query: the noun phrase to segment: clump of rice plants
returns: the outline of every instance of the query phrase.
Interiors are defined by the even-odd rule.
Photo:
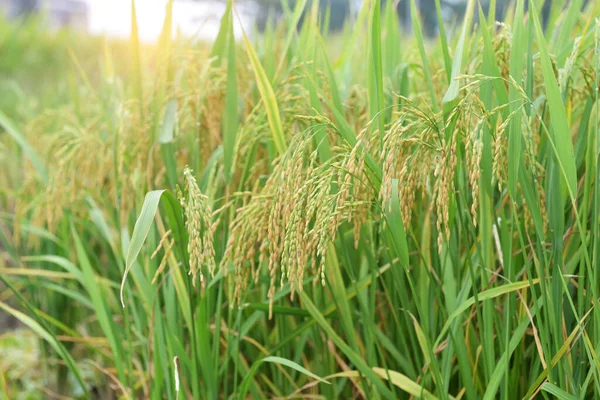
[[[171,36],[170,7],[157,45],[141,46],[133,28],[126,67],[107,42],[100,51],[104,80],[93,79],[73,51],[72,101],[50,107],[29,120],[15,123],[9,114],[1,114],[0,161],[4,169],[16,168],[22,180],[4,179],[0,269],[0,309],[16,317],[40,339],[38,357],[51,376],[43,390],[89,399],[96,391],[109,398],[193,399],[246,398],[416,398],[433,399],[594,398],[600,395],[599,342],[600,191],[598,185],[600,110],[600,5],[571,1],[543,30],[536,7],[517,0],[509,21],[499,25],[472,0],[455,35],[426,40],[415,15],[412,36],[400,29],[392,3],[366,2],[344,31],[330,34],[316,4],[295,3],[278,26],[269,25],[264,34],[234,39],[235,9],[230,0],[215,43],[196,43]],[[0,369],[0,394],[13,399],[20,388]]]

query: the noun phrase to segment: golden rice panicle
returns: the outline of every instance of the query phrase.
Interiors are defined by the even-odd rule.
[[[512,32],[510,26],[500,22],[498,22],[499,29],[493,39],[494,48],[501,76],[506,80],[510,74],[510,56],[512,44]]]
[[[287,153],[277,160],[273,172],[269,177],[261,190],[250,198],[246,204],[239,209],[235,218],[231,221],[229,229],[230,234],[221,266],[222,269],[231,262],[234,266],[235,282],[234,297],[233,301],[239,303],[248,283],[248,278],[252,275],[257,281],[260,271],[261,264],[266,264],[269,271],[270,279],[269,297],[271,301],[274,297],[276,284],[278,275],[283,285],[286,270],[292,268],[284,257],[284,249],[286,230],[294,212],[297,200],[297,193],[305,177],[303,171],[303,148],[307,146],[302,143],[294,143],[289,149]],[[256,262],[257,255],[259,264],[257,269]]]
[[[335,217],[331,225],[331,237],[335,236],[335,231],[340,226],[344,219],[353,224],[354,244],[357,249],[360,238],[360,233],[362,225],[367,219],[370,208],[372,196],[366,184],[367,178],[365,172],[365,155],[374,145],[374,140],[369,140],[368,135],[370,130],[369,126],[361,131],[357,137],[357,142],[348,154],[346,153],[340,164],[337,179],[339,186],[339,190],[336,196]],[[377,138],[377,135],[372,135],[372,138]]]
[[[238,209],[236,217],[230,222],[229,231],[230,233],[224,255],[220,265],[221,270],[227,275],[229,263],[234,265],[234,289],[232,305],[236,302],[239,304],[242,296],[248,284],[248,277],[253,276],[257,280],[259,270],[256,269],[254,258],[248,260],[256,251],[256,247],[259,246],[259,264],[264,264],[266,257],[266,253],[267,241],[262,239],[267,236],[267,226],[268,208],[271,203],[271,199],[265,198],[258,200],[252,198],[249,203]]]
[[[215,269],[215,253],[213,240],[214,230],[217,225],[212,223],[212,211],[208,201],[208,197],[201,193],[191,169],[187,168],[184,170],[185,186],[185,193],[180,193],[180,200],[184,213],[186,221],[185,223],[189,238],[188,243],[188,247],[190,270],[189,272],[192,276],[192,281],[194,286],[198,276],[203,289],[205,285],[204,275],[201,268],[206,267],[211,277],[214,277]]]
[[[356,222],[355,232],[360,231],[360,224],[365,221],[370,210],[369,192],[364,187],[364,163],[361,144],[353,148],[336,149],[334,158],[323,163],[318,162],[318,152],[313,149],[313,137],[309,134],[296,136],[285,154],[276,161],[273,171],[261,190],[257,191],[239,211],[230,225],[230,235],[221,267],[233,263],[235,276],[234,302],[239,303],[248,284],[248,277],[253,276],[256,280],[261,268],[266,268],[270,278],[268,293],[271,314],[277,286],[281,287],[289,282],[292,296],[303,288],[303,280],[308,267],[315,275],[315,283],[319,280],[324,284],[327,250],[331,241],[335,238],[339,226],[346,220]],[[311,118],[300,118],[310,122]],[[337,184],[338,190],[332,190]]]
[[[383,175],[381,189],[379,195],[381,203],[385,205],[389,204],[389,200],[391,199],[393,180],[403,174],[407,174],[408,167],[405,163],[406,157],[406,153],[410,154],[410,149],[407,149],[406,143],[403,137],[406,131],[403,117],[399,117],[392,125],[384,136],[384,141],[383,150],[380,155],[380,160],[383,166]]]
[[[448,143],[444,138],[442,147],[440,148],[435,168],[434,175],[437,179],[435,180],[433,193],[435,204],[437,217],[438,243],[438,251],[441,252],[444,238],[449,239],[450,235],[450,230],[449,209],[452,195],[454,191],[454,176],[457,159],[456,151],[454,147],[454,138],[452,136]]]
[[[493,142],[493,159],[492,174],[496,179],[499,191],[502,191],[507,179],[507,159],[508,137],[506,130],[508,124],[511,118],[508,118],[500,124],[495,131],[495,136]]]
[[[234,170],[237,172],[233,182],[237,184],[245,168],[235,168],[236,165],[244,165],[247,159],[251,156],[254,162],[250,169],[250,176],[246,178],[249,183],[255,181],[262,175],[271,174],[271,164],[262,143],[270,140],[270,128],[263,102],[259,101],[248,106],[249,110],[240,125],[234,147]],[[286,77],[274,87],[275,93],[282,118],[282,124],[289,141],[295,141],[295,135],[306,130],[308,126],[305,119],[297,116],[311,113],[310,97],[302,84],[303,74],[303,64],[300,63],[293,67]],[[253,86],[249,86],[249,91],[254,90]],[[252,99],[250,94],[245,98]]]
[[[538,177],[539,178],[535,180],[535,184],[540,197],[539,200],[539,205],[542,217],[543,229],[543,234],[546,235],[548,230],[548,222],[547,207],[546,192],[542,184],[542,180]]]
[[[438,116],[434,114],[430,115],[416,107],[410,106],[403,111],[384,136],[384,147],[380,157],[383,168],[383,178],[379,196],[381,203],[385,206],[390,204],[394,178],[398,183],[398,195],[401,207],[401,215],[405,228],[410,225],[413,207],[417,193],[425,191],[429,176],[432,169],[434,154],[431,144],[437,134],[436,120]]]
[[[563,92],[567,89],[573,89],[568,86],[574,72],[575,64],[579,55],[579,51],[581,46],[582,38],[583,37],[579,36],[574,39],[573,48],[570,55],[566,60],[564,66],[559,71],[558,82],[560,87]]]
[[[32,121],[26,128],[29,135],[41,138],[33,144],[40,154],[45,156],[49,178],[49,184],[28,182],[23,188],[21,200],[23,206],[35,195],[37,206],[30,216],[37,225],[47,225],[52,231],[62,219],[64,210],[68,209],[71,214],[78,217],[84,217],[89,211],[88,199],[92,198],[99,203],[107,199],[118,199],[121,222],[124,224],[135,204],[138,193],[133,190],[122,190],[120,188],[143,185],[143,171],[152,164],[148,162],[150,143],[149,124],[140,118],[139,113],[131,111],[140,107],[136,102],[115,103],[115,111],[114,129],[108,127],[108,122],[97,117],[102,106],[100,102],[91,101],[79,110],[79,118],[70,105],[45,112]],[[154,171],[148,169],[148,176],[154,175]],[[105,131],[112,133],[104,135],[97,134]]]
[[[244,165],[245,160],[247,160],[257,148],[260,149],[259,143],[268,139],[270,132],[269,124],[264,111],[264,107],[262,103],[258,103],[252,108],[244,119],[239,128],[234,146],[234,167],[238,165]],[[267,157],[255,156],[253,165],[251,169],[253,173],[250,176],[255,179],[249,179],[249,181],[256,181],[260,175],[266,174],[270,172],[270,164]],[[234,168],[237,172],[234,182],[238,184],[243,168]]]
[[[179,123],[182,131],[193,133],[196,138],[197,147],[203,160],[207,160],[214,151],[221,143],[221,133],[222,117],[225,105],[225,95],[227,79],[227,62],[215,58],[211,58],[201,49],[195,49],[185,54],[185,67],[182,71],[186,82],[185,88],[178,96],[182,106],[187,112],[179,114]]]
[[[359,85],[354,85],[349,88],[349,93],[345,103],[345,115],[348,122],[353,128],[355,131],[359,131],[367,125],[369,119],[367,90]]]
[[[170,229],[163,237],[154,253],[152,254],[151,258],[154,258],[155,256],[161,248],[164,249],[164,254],[151,282],[153,286],[157,282],[158,278],[164,271],[166,267],[169,258],[172,252],[174,244],[174,239],[171,239],[165,246],[164,242],[169,239]]]
[[[274,231],[271,236],[278,242],[272,248],[269,269],[271,276],[271,296],[273,296],[277,269],[276,263],[280,262],[280,285],[283,286],[285,279],[291,283],[291,293],[292,299],[297,286],[297,251],[298,239],[295,231],[301,218],[298,214],[303,209],[301,188],[305,179],[303,168],[303,151],[296,149],[286,161],[281,172],[281,181],[277,191],[277,196],[275,200],[274,215],[270,229]]]
[[[479,184],[481,168],[480,164],[482,155],[483,143],[480,137],[480,126],[483,121],[481,119],[477,125],[471,129],[466,139],[465,148],[466,152],[468,179],[472,194],[472,201],[471,212],[474,226],[477,226],[477,212],[479,204]]]

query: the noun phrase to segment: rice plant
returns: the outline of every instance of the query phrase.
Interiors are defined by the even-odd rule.
[[[432,399],[597,398],[600,394],[600,324],[598,268],[600,264],[600,201],[599,174],[600,3],[572,0],[543,27],[538,15],[542,5],[517,0],[502,24],[470,0],[462,23],[431,40],[424,37],[414,0],[412,35],[401,28],[392,2],[368,1],[342,32],[331,33],[317,3],[284,3],[284,20],[259,34],[234,38],[235,4],[229,0],[215,43],[197,43],[182,37],[173,39],[170,3],[159,42],[150,47],[139,43],[134,2],[130,43],[96,42],[98,64],[81,63],[82,52],[55,47],[68,55],[69,94],[33,113],[1,112],[0,160],[3,170],[0,276],[0,309],[16,318],[38,339],[36,361],[44,367],[44,378],[34,388],[38,396],[134,399],[303,398]],[[30,379],[0,360],[0,392],[7,399],[19,398]],[[0,337],[9,340],[19,335],[11,330]]]

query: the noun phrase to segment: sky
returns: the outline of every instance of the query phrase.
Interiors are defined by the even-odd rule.
[[[225,10],[225,2],[196,2],[188,0],[176,0],[173,7],[173,19],[174,25],[187,35],[197,35],[202,38],[210,39],[216,37],[221,17]],[[105,33],[111,36],[128,37],[130,33],[131,21],[131,6],[129,0],[86,0],[89,8],[89,16],[88,21],[90,33],[99,34]],[[168,0],[136,0],[136,10],[140,40],[147,42],[154,41],[159,36],[165,15]],[[250,26],[250,19],[242,17],[243,24],[247,30]],[[241,34],[240,23],[235,20],[236,32],[237,37]]]

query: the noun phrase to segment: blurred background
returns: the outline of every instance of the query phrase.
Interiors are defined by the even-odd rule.
[[[106,34],[112,37],[128,37],[130,30],[131,6],[129,1],[121,0],[0,0],[0,7],[9,20],[37,13],[44,14],[50,27],[55,29],[65,27],[77,29],[95,34]],[[209,40],[215,37],[218,31],[219,21],[225,9],[225,0],[175,0],[173,10],[174,28],[183,34]],[[255,26],[260,29],[264,28],[269,18],[278,19],[283,11],[280,0],[240,0],[235,3],[241,23],[248,30]],[[141,40],[146,42],[155,40],[159,36],[167,0],[145,0],[136,2]],[[341,29],[345,20],[356,16],[362,4],[362,0],[329,0],[321,2],[321,8],[331,7],[331,19],[330,28],[334,30]],[[434,35],[438,32],[435,4],[435,0],[416,0],[423,22],[425,32],[430,35]],[[460,20],[468,0],[441,0],[441,9],[444,20],[449,24]],[[410,29],[410,1],[396,0],[399,17],[405,29]],[[496,0],[496,16],[501,20],[509,4],[509,0]],[[547,18],[552,1],[548,0],[544,6],[542,14]],[[485,12],[489,6],[489,0],[480,0]],[[556,0],[556,4],[565,0]],[[238,26],[237,34],[241,33]]]

